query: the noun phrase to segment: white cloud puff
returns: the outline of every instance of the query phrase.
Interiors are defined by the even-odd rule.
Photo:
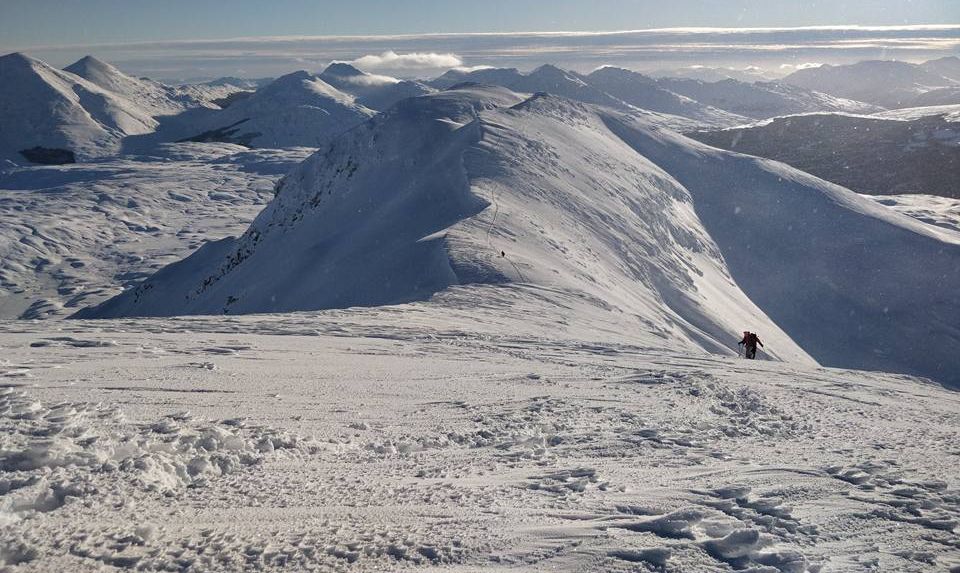
[[[806,62],[807,63],[795,64],[781,64],[780,69],[785,71],[796,70],[800,70],[812,68],[817,68],[822,66],[822,63]]]
[[[464,62],[454,54],[448,53],[444,54],[423,52],[414,52],[402,54],[389,50],[376,55],[371,54],[355,59],[351,63],[357,67],[366,70],[376,70],[389,69],[414,70],[447,69],[462,66]]]

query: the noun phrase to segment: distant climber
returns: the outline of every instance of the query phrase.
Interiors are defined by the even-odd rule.
[[[744,331],[742,340],[737,345],[743,347],[745,359],[755,359],[758,344],[763,348],[763,344],[757,334],[748,331]]]

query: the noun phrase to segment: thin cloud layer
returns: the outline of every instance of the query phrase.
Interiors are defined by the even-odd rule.
[[[839,64],[868,59],[895,59],[921,61],[960,53],[960,26],[943,26],[775,28],[751,29],[684,28],[614,32],[557,32],[383,36],[267,37],[89,46],[11,47],[6,51],[22,50],[61,67],[90,52],[130,73],[164,79],[229,76],[274,77],[296,69],[314,69],[331,60],[348,61],[362,69],[402,77],[427,76],[453,68],[482,66],[513,67],[528,70],[546,62],[579,71],[588,71],[605,64],[645,71],[688,68],[695,65],[744,71],[747,66],[758,66],[766,74],[781,75],[801,66],[808,62]]]

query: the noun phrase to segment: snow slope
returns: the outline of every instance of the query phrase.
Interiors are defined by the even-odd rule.
[[[827,65],[799,70],[783,78],[782,82],[838,96],[871,103],[890,108],[907,107],[917,105],[914,101],[918,96],[935,88],[955,86],[957,82],[930,71],[917,64],[892,60],[872,60],[837,66]]]
[[[808,573],[886,571],[918,573],[955,571],[959,565],[960,483],[956,471],[959,394],[909,377],[729,358],[646,346],[627,332],[577,320],[581,306],[563,312],[511,286],[479,301],[452,292],[431,303],[308,314],[139,320],[0,323],[0,430],[0,566],[20,572],[134,570],[145,571],[526,571],[721,572]]]
[[[620,314],[632,328],[708,351],[727,352],[729,333],[749,328],[766,334],[773,356],[803,361],[805,351],[824,364],[915,373],[957,384],[956,325],[960,308],[951,294],[960,280],[960,236],[894,213],[851,192],[784,166],[711,148],[631,116],[539,94],[524,101],[507,91],[471,87],[404,101],[388,113],[336,139],[284,179],[275,198],[240,239],[211,244],[100,307],[79,312],[77,317],[98,317],[269,312],[396,303],[424,298],[457,284],[517,282],[591,300],[596,312]]]
[[[704,104],[736,114],[757,119],[762,119],[791,114],[813,112],[873,113],[882,109],[873,105],[842,98],[780,82],[761,82],[749,83],[730,79],[714,82],[708,82],[692,79],[662,78],[657,80],[657,85],[664,89],[680,94]]]
[[[916,193],[960,198],[960,123],[951,107],[898,109],[870,116],[857,116],[841,114],[811,114],[779,117],[759,124],[714,131],[691,132],[689,136],[713,146],[782,161],[809,173],[865,194],[893,194]]]
[[[136,104],[154,116],[174,115],[188,109],[210,104],[199,99],[188,89],[180,89],[144,78],[136,78],[126,75],[115,67],[92,56],[86,56],[64,69],[69,72],[81,77],[105,90],[120,96]]]
[[[355,96],[357,103],[373,110],[382,111],[387,109],[400,100],[427,94],[436,90],[418,81],[401,80],[387,76],[369,74],[358,69],[349,64],[340,62],[334,62],[329,65],[318,77],[337,89]]]
[[[299,71],[284,76],[259,89],[250,96],[234,103],[222,110],[199,110],[195,113],[182,114],[157,134],[162,139],[176,138],[193,141],[220,141],[261,148],[277,148],[303,146],[318,147],[328,138],[353,127],[374,115],[374,111],[356,103],[353,96],[338,90],[317,77],[305,71]]]
[[[27,163],[26,159],[20,152],[38,147],[48,150],[63,150],[72,153],[72,159],[81,161],[113,154],[118,151],[121,139],[126,135],[150,133],[158,123],[135,103],[107,91],[73,74],[53,68],[42,62],[18,52],[0,57],[0,158],[19,163]]]

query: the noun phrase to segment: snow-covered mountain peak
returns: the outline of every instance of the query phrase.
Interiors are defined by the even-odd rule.
[[[602,66],[586,76],[589,80],[612,81],[627,81],[640,82],[652,85],[655,84],[655,80],[645,75],[635,71],[620,67],[614,66]]]
[[[91,55],[87,55],[63,69],[83,77],[89,79],[93,76],[99,76],[105,78],[114,77],[118,75],[125,75],[112,65],[97,58]]]
[[[342,104],[353,104],[354,99],[352,95],[339,90],[318,77],[304,70],[300,70],[283,76],[275,80],[254,94],[251,98],[264,99],[273,99],[285,102],[307,100],[317,98],[326,98]]]
[[[3,66],[7,70],[13,70],[19,68],[23,69],[31,67],[42,62],[33,58],[22,52],[14,52],[0,56],[0,66]]]
[[[15,53],[0,58],[0,117],[4,121],[0,133],[0,156],[15,161],[53,162],[64,163],[117,153],[120,141],[126,135],[149,133],[158,123],[138,104],[69,72],[56,69],[25,54]]]
[[[337,62],[335,61],[327,66],[322,73],[322,75],[329,75],[343,77],[362,76],[367,74],[350,64],[345,62]]]

